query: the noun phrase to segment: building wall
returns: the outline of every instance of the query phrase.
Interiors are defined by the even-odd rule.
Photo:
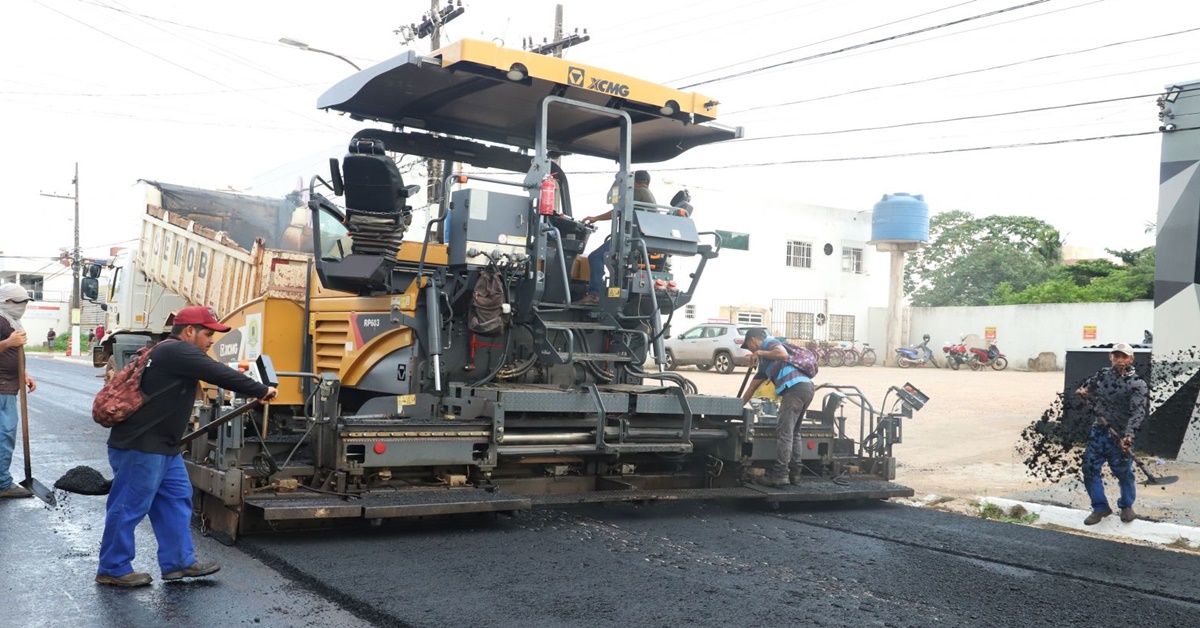
[[[690,325],[712,319],[736,321],[738,312],[755,312],[763,316],[763,323],[779,334],[786,335],[786,311],[823,307],[824,315],[854,315],[854,340],[867,340],[869,307],[886,307],[889,255],[876,253],[866,242],[870,239],[871,212],[811,205],[797,202],[759,201],[740,196],[722,195],[701,190],[693,192],[694,217],[700,231],[725,230],[750,233],[749,251],[726,249],[707,264],[693,300],[694,317],[676,315],[672,331],[682,331]],[[788,241],[811,243],[811,268],[788,266]],[[843,250],[849,247],[862,249],[863,273],[843,272]],[[677,257],[672,261],[676,279],[686,286],[697,259]],[[816,328],[819,339],[828,329]],[[830,245],[830,254],[825,253],[825,244]]]
[[[930,346],[940,355],[940,348],[945,342],[958,340],[965,335],[974,334],[984,337],[988,327],[995,327],[997,347],[1009,358],[1010,368],[1025,369],[1029,360],[1045,350],[1056,353],[1059,368],[1064,366],[1066,349],[1120,342],[1141,344],[1144,330],[1153,330],[1154,304],[1150,301],[1137,301],[1128,303],[1089,303],[962,307],[912,308],[908,329],[909,344],[916,342],[927,332],[931,337]],[[1085,327],[1095,327],[1095,339],[1084,338]]]

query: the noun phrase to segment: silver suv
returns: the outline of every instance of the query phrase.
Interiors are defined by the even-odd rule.
[[[727,323],[705,323],[692,328],[685,332],[666,341],[666,369],[672,370],[679,366],[694,365],[701,370],[708,370],[715,367],[716,371],[724,374],[733,372],[735,366],[749,366],[753,360],[749,351],[742,347],[745,334],[749,329],[764,327]]]

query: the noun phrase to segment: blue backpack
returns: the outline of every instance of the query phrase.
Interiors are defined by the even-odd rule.
[[[806,348],[797,346],[787,342],[781,341],[781,343],[787,352],[788,356],[788,363],[799,370],[803,374],[811,379],[815,378],[819,370],[817,357],[812,351]]]

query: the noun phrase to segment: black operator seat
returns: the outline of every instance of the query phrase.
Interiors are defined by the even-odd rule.
[[[348,210],[380,214],[400,214],[405,208],[405,200],[419,188],[415,186],[405,187],[402,177],[393,159],[386,154],[383,141],[375,139],[357,139],[350,144],[349,153],[343,158],[343,172],[345,203]]]
[[[404,202],[419,190],[418,185],[405,186],[401,175],[393,159],[387,155],[383,141],[376,139],[355,139],[350,143],[349,152],[343,159],[343,184],[346,208],[346,224],[352,243],[352,253],[378,255],[394,259],[403,242],[403,236],[412,219],[412,208]]]

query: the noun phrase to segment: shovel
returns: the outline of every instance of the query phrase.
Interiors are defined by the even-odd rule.
[[[24,463],[25,479],[18,484],[31,491],[40,499],[50,506],[56,506],[56,499],[52,490],[42,484],[32,476],[30,451],[29,429],[27,399],[27,391],[25,371],[25,355],[23,347],[18,347],[18,376],[17,380],[19,388],[21,419],[21,425],[23,440]]]
[[[1131,457],[1136,465],[1145,475],[1147,479],[1143,483],[1143,485],[1154,485],[1163,486],[1175,483],[1179,480],[1179,476],[1156,476],[1151,473],[1143,462],[1142,462],[1131,452],[1127,452]],[[1119,441],[1120,437],[1116,431],[1110,427],[1109,430],[1110,434]]]

